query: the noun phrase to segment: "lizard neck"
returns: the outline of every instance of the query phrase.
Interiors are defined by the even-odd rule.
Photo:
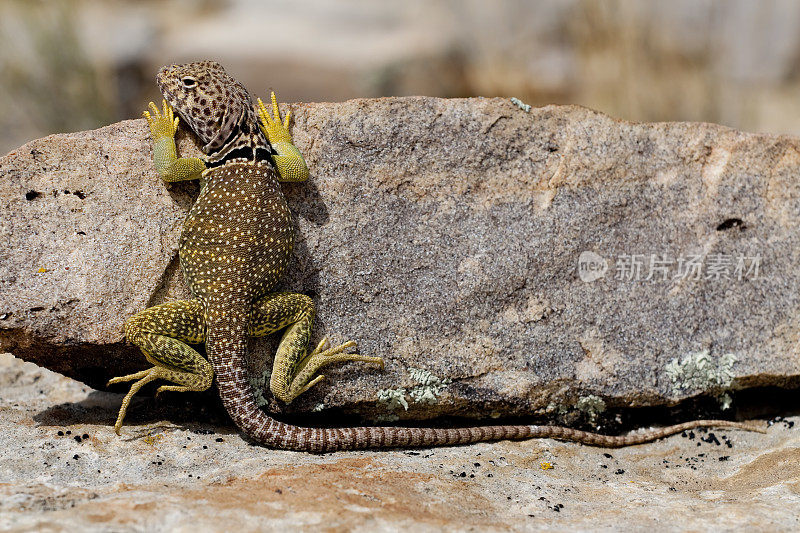
[[[230,163],[240,162],[249,163],[268,163],[274,167],[274,163],[270,151],[264,148],[258,147],[253,147],[245,146],[230,151],[220,158],[215,160],[207,160],[207,168],[217,168]]]
[[[257,126],[245,124],[236,128],[222,146],[218,149],[207,153],[206,159],[207,165],[211,168],[219,166],[231,161],[268,162],[272,164],[272,156],[277,153]]]

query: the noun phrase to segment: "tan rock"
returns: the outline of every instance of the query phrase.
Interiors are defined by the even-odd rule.
[[[338,407],[367,416],[423,418],[444,414],[472,416],[570,413],[581,398],[598,397],[612,412],[630,406],[668,406],[703,393],[727,403],[730,389],[797,385],[800,367],[797,350],[799,287],[800,143],[796,138],[742,133],[710,124],[676,123],[636,124],[621,122],[583,108],[550,106],[526,112],[505,99],[445,100],[420,97],[293,105],[295,141],[311,167],[311,181],[283,187],[298,224],[296,254],[284,287],[311,294],[319,306],[316,335],[358,341],[361,353],[385,357],[386,371],[354,363],[326,371],[327,379],[291,406],[293,412]],[[52,136],[29,143],[0,160],[0,348],[99,388],[109,377],[144,367],[144,358],[123,342],[122,323],[133,313],[166,299],[186,297],[175,253],[181,222],[197,188],[191,184],[164,186],[153,169],[144,120],[131,120],[88,132]],[[270,342],[255,342],[253,370],[256,381],[271,358]],[[192,142],[183,137],[178,149],[189,154]],[[382,401],[393,395],[409,403]]]

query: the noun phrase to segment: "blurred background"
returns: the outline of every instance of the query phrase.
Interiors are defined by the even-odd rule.
[[[405,0],[399,3],[364,0],[149,0],[127,1],[65,0],[0,0],[0,155],[45,134],[94,128],[122,119],[138,117],[148,101],[159,99],[153,76],[161,65],[206,58],[217,59],[257,97],[274,88],[282,101],[337,101],[359,97],[426,95],[446,97],[515,96],[532,105],[581,104],[624,119],[639,121],[711,121],[750,131],[800,134],[800,2],[793,0]]]

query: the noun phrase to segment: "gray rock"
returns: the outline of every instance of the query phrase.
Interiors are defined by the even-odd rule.
[[[526,111],[504,99],[445,100],[421,97],[294,105],[294,136],[312,171],[310,182],[283,187],[298,222],[296,256],[283,288],[312,294],[319,307],[316,335],[358,340],[360,353],[385,357],[385,371],[357,362],[326,370],[327,379],[287,408],[265,398],[271,409],[304,412],[334,407],[376,418],[425,418],[447,414],[481,417],[535,414],[566,420],[579,415],[590,420],[623,407],[668,406],[704,394],[727,406],[734,390],[753,387],[798,385],[798,349],[800,173],[800,141],[789,137],[746,134],[710,124],[678,123],[630,124],[582,108],[550,106]],[[0,159],[0,348],[98,388],[111,376],[146,367],[143,356],[123,341],[122,323],[133,313],[166,299],[186,297],[175,250],[182,220],[197,189],[194,185],[165,186],[154,172],[144,120],[130,120],[93,131],[52,136],[32,142]],[[253,342],[253,380],[261,387],[275,341]],[[178,145],[184,156],[196,149],[185,135]]]

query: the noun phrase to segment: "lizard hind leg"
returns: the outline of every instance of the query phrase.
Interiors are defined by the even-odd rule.
[[[112,384],[136,380],[123,400],[115,425],[115,432],[119,434],[131,399],[144,385],[157,379],[164,379],[175,384],[158,387],[157,394],[166,391],[203,391],[211,386],[214,374],[211,364],[187,343],[199,343],[205,341],[205,324],[202,305],[197,300],[170,302],[149,308],[131,317],[125,324],[126,338],[140,348],[148,361],[155,366],[147,370],[111,379],[108,384]]]
[[[288,403],[321,381],[325,377],[317,373],[323,366],[334,363],[350,361],[357,361],[375,363],[383,366],[383,359],[376,357],[370,357],[346,352],[357,345],[354,341],[349,341],[335,347],[329,347],[328,339],[323,339],[315,349],[309,353],[308,348],[315,311],[312,299],[304,294],[290,293],[274,293],[265,296],[255,304],[250,323],[250,336],[262,336],[286,327],[276,353],[270,380],[270,389],[277,398]]]

